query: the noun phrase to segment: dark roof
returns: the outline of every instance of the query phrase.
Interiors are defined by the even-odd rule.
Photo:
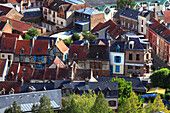
[[[119,9],[115,14],[113,17],[113,18],[120,19],[120,13],[121,13],[125,10],[124,6],[123,8]]]
[[[78,45],[84,45],[84,43],[89,43],[89,41],[85,39],[81,40],[75,41],[71,44]]]
[[[13,104],[14,100],[18,103],[17,104],[21,106],[21,110],[25,110],[23,111],[26,112],[31,111],[32,105],[35,103],[39,102],[41,97],[44,95],[49,99],[50,99],[51,103],[51,105],[52,105],[54,109],[60,109],[62,105],[62,103],[61,98],[62,98],[61,94],[61,90],[59,89],[55,90],[51,90],[43,91],[32,92],[26,93],[15,94],[0,96],[0,103],[1,101],[0,108],[0,112],[4,112],[5,109]]]
[[[133,91],[138,92],[146,92],[147,89],[146,88],[140,80],[139,78],[133,77],[118,76],[99,76],[97,80],[99,81],[97,82],[108,82],[114,77],[123,78],[127,81],[130,82],[128,81],[132,82],[132,87]]]
[[[99,44],[100,40],[101,41],[106,45],[108,45],[109,44],[107,39],[96,39],[98,40],[90,41],[90,44]]]
[[[5,67],[6,65],[7,59],[4,59],[0,58],[0,76],[1,78],[4,71],[5,71]]]
[[[91,69],[76,69],[76,72],[74,76],[74,80],[85,80],[85,78],[89,78],[90,80],[91,76]]]
[[[119,14],[122,16],[123,16],[136,20],[138,20],[138,15],[140,12],[140,11],[132,9],[131,9],[127,7],[128,8],[126,8]]]
[[[43,16],[42,15],[41,11],[32,11],[28,12],[24,12],[23,15],[24,13],[24,18],[35,17]]]
[[[3,30],[4,26],[5,28],[6,23],[7,22],[0,21],[0,30]]]
[[[53,2],[51,2],[49,6],[46,6],[50,9],[56,11],[58,11],[60,7],[60,5],[66,4],[70,4],[61,0],[53,0]]]
[[[32,75],[33,69],[32,69],[29,67],[27,67],[21,66],[18,74],[18,80],[22,80],[21,79],[23,76],[23,80],[29,81],[30,80]]]
[[[85,2],[86,3],[93,7],[95,6],[99,6],[112,5],[117,3],[117,0],[84,0]]]
[[[64,83],[65,84],[70,83],[70,81],[68,80],[55,80],[51,81],[54,82],[54,88],[57,89],[61,89]]]
[[[110,52],[116,52],[116,47],[118,47],[119,45],[120,49],[120,52],[124,52],[124,48],[125,42],[123,41],[113,41],[112,43],[111,41]]]
[[[50,90],[54,89],[54,83],[24,83],[22,87],[21,85],[21,93],[28,92],[29,87],[33,86],[36,90],[37,91],[43,91],[44,90],[44,86],[46,90]]]
[[[147,17],[152,11],[149,10],[144,8],[139,14],[140,16]]]
[[[49,42],[48,43],[52,46],[53,41],[55,45],[55,43],[56,43],[58,38],[56,37],[52,37],[42,36],[38,36],[37,35],[36,40],[48,40]]]
[[[141,43],[139,37],[129,37],[129,41],[126,43],[125,48],[125,49],[129,49],[129,44],[132,40],[134,43],[133,51],[134,50],[142,50],[146,49],[146,46]]]
[[[42,80],[44,80],[44,69],[41,69],[35,68],[34,72],[33,70],[33,74],[31,78],[31,79]]]
[[[109,60],[109,50],[108,46],[104,45],[90,45],[89,49],[89,53],[87,55],[87,59],[104,60]]]
[[[9,69],[8,75],[7,79],[10,80],[16,80],[17,75],[19,66],[21,64],[17,63],[12,63],[11,67]]]

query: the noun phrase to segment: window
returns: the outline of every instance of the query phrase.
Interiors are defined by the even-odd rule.
[[[120,67],[121,66],[117,65],[115,67],[115,72],[119,73],[120,71]]]
[[[128,66],[128,73],[133,73],[133,66]]]
[[[109,101],[109,105],[112,106],[116,106],[116,101],[112,100],[113,101]]]
[[[41,52],[41,49],[38,49],[38,52]]]
[[[138,54],[136,54],[136,60],[140,60],[140,55]]]
[[[129,60],[132,60],[132,56],[133,57],[131,52],[130,54],[129,52]]]
[[[63,22],[61,20],[61,25],[63,25]]]
[[[116,63],[120,63],[121,61],[121,57],[119,56],[115,56],[115,61]]]
[[[116,50],[116,52],[120,52],[120,47],[121,46],[117,45]]]
[[[11,55],[8,55],[8,60],[11,60]]]
[[[23,56],[20,56],[20,61],[23,61],[24,60]]]
[[[143,24],[143,19],[142,21],[142,26]]]
[[[7,50],[6,46],[4,49],[5,50]]]
[[[135,72],[136,74],[140,74],[140,66],[135,66]]]
[[[106,96],[110,96],[110,91],[111,90],[107,89],[106,94]]]
[[[11,51],[11,48],[9,48],[9,51]]]
[[[53,50],[53,54],[57,53],[56,52],[56,50]]]
[[[149,54],[146,54],[146,59],[149,59]]]
[[[5,57],[5,55],[2,55],[2,57]]]
[[[143,32],[143,27],[141,27],[141,32]]]

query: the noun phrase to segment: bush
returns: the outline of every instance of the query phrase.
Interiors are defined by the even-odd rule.
[[[71,38],[72,38],[73,41],[76,41],[80,39],[80,37],[79,33],[74,33]]]
[[[24,40],[29,40],[30,38],[31,37],[27,34],[24,35]]]

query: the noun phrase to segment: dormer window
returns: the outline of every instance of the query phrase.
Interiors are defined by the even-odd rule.
[[[5,93],[5,89],[4,87],[1,91],[1,94],[4,95]]]
[[[9,93],[10,94],[14,94],[14,89],[12,87]]]
[[[134,47],[134,41],[130,41],[129,44],[129,49],[133,49]]]
[[[106,96],[111,96],[111,91],[109,87],[107,87],[106,94]]]
[[[22,47],[20,51],[21,54],[24,54],[25,50],[23,47]]]
[[[98,87],[97,90],[97,94],[101,93],[101,91],[102,91],[100,87]]]
[[[99,58],[99,53],[97,51],[96,56],[96,58]]]
[[[120,47],[121,46],[117,45],[116,50],[116,52],[120,52]]]
[[[74,59],[77,59],[77,53],[74,53],[73,56]]]
[[[38,52],[41,52],[41,49],[38,49]]]
[[[6,46],[4,49],[5,50],[7,50]]]

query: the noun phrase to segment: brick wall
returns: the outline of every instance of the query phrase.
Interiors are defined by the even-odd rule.
[[[91,17],[91,27],[90,25],[91,29],[89,30],[92,30],[97,24],[101,22],[104,23],[104,13],[99,14],[93,15]]]

